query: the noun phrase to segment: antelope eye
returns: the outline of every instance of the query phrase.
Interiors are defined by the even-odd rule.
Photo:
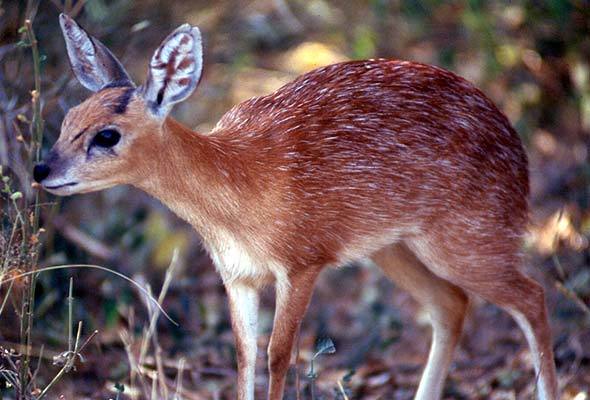
[[[98,132],[92,140],[92,145],[94,145],[105,148],[109,148],[115,146],[119,141],[121,136],[120,133],[113,129],[105,129]]]

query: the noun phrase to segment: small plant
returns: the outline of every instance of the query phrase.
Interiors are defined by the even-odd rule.
[[[42,116],[42,104],[41,65],[45,57],[40,53],[33,27],[33,18],[36,12],[36,6],[33,1],[28,1],[26,13],[28,17],[18,32],[22,37],[15,47],[24,58],[25,51],[30,50],[33,74],[33,87],[30,93],[30,100],[16,116],[13,126],[15,130],[17,146],[12,150],[18,154],[16,165],[0,166],[0,288],[3,292],[0,301],[0,317],[5,311],[6,306],[10,301],[18,319],[19,341],[18,346],[0,349],[0,375],[12,389],[17,400],[42,400],[65,374],[75,369],[76,362],[83,360],[81,352],[97,333],[95,330],[84,342],[81,341],[82,331],[82,321],[78,323],[74,338],[73,321],[73,283],[71,279],[68,301],[68,349],[54,357],[53,364],[62,367],[45,386],[39,387],[38,378],[39,371],[43,370],[43,346],[36,354],[32,335],[35,316],[36,289],[38,273],[44,270],[39,268],[39,259],[43,235],[46,231],[41,226],[41,217],[42,205],[40,192],[29,188],[30,173],[35,163],[39,162],[43,138],[44,122]],[[20,129],[23,125],[29,129]],[[33,366],[36,358],[37,366]]]
[[[27,349],[25,355],[18,352],[13,349],[0,349],[0,376],[6,380],[8,387],[12,387],[15,391],[17,399],[27,400],[32,399],[39,400],[43,399],[61,378],[67,373],[74,370],[77,361],[83,362],[82,352],[99,331],[95,331],[83,342],[81,342],[82,325],[82,321],[78,322],[75,340],[73,334],[73,279],[70,280],[68,303],[68,350],[56,355],[53,359],[53,364],[62,367],[59,371],[43,389],[38,388],[36,384],[36,378],[41,366],[43,349],[41,347],[38,364],[35,370],[27,369],[28,376],[28,380],[23,381],[19,373],[27,353],[30,354],[30,349]]]
[[[115,400],[120,400],[121,396],[124,392],[125,391],[125,387],[123,384],[119,383],[115,383],[114,388],[116,391],[116,395]]]
[[[333,342],[330,338],[322,338],[317,342],[316,347],[316,352],[312,357],[310,361],[310,369],[307,376],[310,380],[310,388],[312,400],[315,399],[315,380],[317,379],[318,375],[315,369],[314,362],[316,358],[322,355],[327,354],[333,354],[337,351]]]
[[[63,366],[60,370],[43,390],[35,400],[41,400],[49,391],[61,378],[65,374],[75,369],[76,360],[83,361],[82,351],[88,344],[98,333],[96,329],[82,344],[81,341],[82,321],[78,322],[75,340],[74,341],[73,334],[73,279],[70,278],[69,294],[68,299],[68,350],[56,355],[53,362],[54,365]]]
[[[20,343],[18,351],[2,351],[2,367],[3,375],[15,390],[17,399],[29,399],[39,390],[34,386],[38,368],[34,372],[31,367],[33,356],[32,329],[34,320],[35,294],[39,253],[41,245],[40,237],[44,231],[40,224],[41,203],[38,191],[32,194],[28,186],[28,177],[21,176],[19,180],[13,179],[14,171],[2,169],[0,175],[2,182],[0,197],[2,204],[0,211],[0,282],[7,281],[6,277],[15,276],[25,272],[31,272],[26,278],[18,281],[18,293],[12,297],[15,280],[10,280],[6,288],[0,308],[1,313],[10,297],[19,320]],[[30,93],[30,103],[15,119],[28,126],[28,133],[23,133],[15,120],[14,125],[17,135],[16,139],[20,146],[18,150],[24,169],[30,171],[34,163],[39,161],[43,135],[44,124],[41,112],[41,65],[42,61],[32,23],[34,12],[33,2],[28,1],[26,15],[30,16],[19,30],[21,37],[15,48],[20,49],[30,49],[32,58],[34,86]],[[24,114],[29,113],[30,119]]]

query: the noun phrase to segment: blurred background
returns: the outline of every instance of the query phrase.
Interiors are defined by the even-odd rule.
[[[235,355],[224,289],[196,233],[157,201],[127,186],[70,198],[56,198],[31,188],[31,166],[57,139],[64,113],[90,95],[71,74],[57,18],[65,10],[120,58],[137,83],[143,83],[152,52],[169,32],[184,22],[199,26],[204,36],[204,73],[196,94],[173,110],[176,119],[206,133],[231,106],[250,97],[266,94],[312,68],[345,60],[381,57],[414,60],[444,67],[474,82],[504,111],[522,138],[529,152],[532,190],[530,235],[526,238],[527,272],[546,286],[563,399],[587,400],[590,384],[590,161],[590,1],[560,1],[316,0],[191,1],[69,0],[0,1],[0,221],[0,398],[146,399],[150,398],[229,399],[235,396]],[[298,347],[298,362],[289,375],[287,398],[362,399],[412,399],[427,355],[430,333],[425,313],[375,269],[361,264],[323,272],[304,323]],[[446,387],[447,399],[528,399],[534,396],[535,378],[525,339],[512,320],[497,308],[475,299]],[[266,397],[266,348],[273,317],[273,290],[264,292],[260,328],[257,399]],[[115,269],[151,291],[178,326],[168,321],[135,285],[104,270],[68,268],[21,276],[28,271],[62,264],[93,264]],[[324,338],[331,338],[337,351],[316,351]],[[315,375],[307,376],[313,360]],[[78,321],[82,321],[78,343]]]

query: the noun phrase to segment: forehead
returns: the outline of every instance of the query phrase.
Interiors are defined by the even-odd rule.
[[[78,128],[83,128],[107,123],[127,113],[131,103],[136,98],[135,93],[136,89],[132,87],[114,87],[104,89],[94,94],[77,106],[69,110],[63,121],[62,128],[62,132],[70,132]]]

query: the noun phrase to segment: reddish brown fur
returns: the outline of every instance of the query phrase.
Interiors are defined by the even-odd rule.
[[[147,106],[139,96],[133,97],[125,115],[100,115],[96,110],[121,94],[121,88],[111,88],[98,93],[68,115],[57,150],[82,128],[117,124],[130,143],[121,163],[111,168],[109,184],[130,183],[160,198],[201,233],[213,256],[221,252],[229,236],[260,270],[220,270],[225,282],[256,288],[273,280],[281,284],[269,354],[271,376],[270,399],[281,399],[292,346],[319,271],[327,265],[337,265],[370,256],[431,312],[436,336],[449,337],[444,352],[430,354],[445,376],[462,324],[468,293],[476,293],[528,321],[538,343],[547,398],[555,398],[556,382],[542,288],[520,274],[520,240],[526,228],[528,185],[527,159],[519,137],[501,112],[483,94],[462,78],[436,67],[401,61],[373,60],[336,64],[308,73],[270,95],[246,101],[229,111],[209,135],[198,135],[168,117],[162,126],[155,118],[145,118]],[[241,365],[247,354],[237,337]],[[85,176],[92,181],[99,172],[88,170]],[[440,376],[433,372],[432,381],[441,386]],[[438,293],[435,300],[427,293]],[[248,397],[242,389],[240,398]]]
[[[214,134],[217,139],[229,141],[239,154],[231,154],[232,159],[249,160],[247,169],[263,183],[262,192],[278,185],[283,197],[266,221],[286,233],[273,239],[274,249],[285,263],[311,265],[335,262],[351,239],[392,228],[392,220],[397,227],[458,234],[441,238],[451,251],[469,252],[474,244],[482,247],[483,254],[514,253],[514,241],[503,238],[518,238],[524,232],[527,213],[528,178],[526,156],[518,137],[505,118],[490,101],[466,81],[446,71],[424,65],[380,60],[371,62],[353,62],[326,67],[301,77],[272,95],[244,102],[224,116]],[[490,243],[487,236],[499,236],[498,243]],[[447,226],[457,226],[447,232]]]

